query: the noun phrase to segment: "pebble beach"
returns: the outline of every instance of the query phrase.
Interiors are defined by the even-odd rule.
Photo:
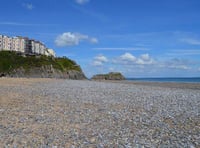
[[[125,82],[103,82],[84,80],[43,79],[9,78],[0,78],[0,147],[5,148],[37,147],[42,148],[121,148],[155,148],[159,147],[166,148],[173,148],[177,147],[186,148],[200,148],[200,83],[194,84],[169,83]]]

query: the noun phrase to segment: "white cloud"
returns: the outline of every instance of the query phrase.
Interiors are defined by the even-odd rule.
[[[188,65],[192,63],[190,61],[185,59],[174,58],[172,59],[168,61],[167,60],[167,65]]]
[[[146,61],[150,60],[150,58],[149,54],[143,54],[139,57],[141,57],[141,59]]]
[[[153,59],[145,60],[139,58],[136,62],[137,64],[142,65],[147,65],[154,64],[154,60]]]
[[[111,67],[110,66],[109,71],[115,71],[115,68]]]
[[[160,67],[174,69],[187,70],[192,69],[188,66],[192,64],[192,62],[184,59],[181,59],[175,58],[170,60],[163,62],[165,63],[160,63]]]
[[[124,54],[120,56],[120,60],[124,61],[135,62],[136,61],[136,57],[132,55],[132,54],[127,52],[127,53]]]
[[[141,57],[137,59],[136,63],[142,65],[146,65],[153,64],[156,62],[148,55],[150,54],[143,54],[140,56]]]
[[[32,3],[23,3],[23,7],[24,7],[29,10],[32,10],[34,7]]]
[[[91,43],[95,44],[98,43],[98,39],[96,38],[91,38],[89,39]]]
[[[81,5],[88,3],[90,0],[75,0],[75,2]]]
[[[159,59],[155,59],[149,54],[148,53],[139,55],[134,55],[131,53],[127,52],[125,53],[116,57],[110,57],[109,59],[104,55],[100,55],[96,56],[93,60],[92,66],[97,66],[92,68],[94,68],[94,72],[96,73],[98,69],[105,71],[119,71],[126,75],[127,77],[131,77],[135,76],[139,77],[168,76],[186,76],[191,73],[194,69],[196,66],[196,71],[197,73],[197,70],[200,71],[200,67],[198,66],[197,68],[198,61],[193,61],[190,59],[175,58],[171,59],[167,58],[163,59],[161,56]]]
[[[107,57],[106,57],[102,55],[99,55],[95,57],[93,62],[92,65],[95,66],[101,66],[105,63],[109,61],[108,60]]]
[[[181,39],[180,41],[191,45],[200,45],[200,40],[189,38],[183,38],[185,39]]]
[[[94,59],[98,61],[104,62],[108,62],[108,60],[105,56],[101,55],[97,56],[94,58]]]
[[[137,70],[142,69],[150,68],[150,67],[154,69],[165,68],[172,69],[187,70],[191,69],[190,64],[191,66],[192,62],[188,60],[182,59],[180,59],[176,58],[165,61],[158,61],[153,59],[148,53],[144,54],[141,55],[137,57],[133,55],[130,53],[125,53],[117,58],[113,59],[113,64],[117,65],[121,65],[130,66],[137,68]]]
[[[96,38],[90,37],[87,35],[82,34],[78,33],[64,32],[66,33],[64,33],[60,35],[56,38],[55,43],[58,46],[62,46],[60,47],[67,46],[80,45],[78,44],[82,41],[87,41],[93,44],[99,43],[98,42],[98,40]]]
[[[93,61],[92,65],[95,66],[102,66],[104,64],[100,61]]]
[[[173,69],[178,69],[187,70],[191,69],[191,68],[185,65],[170,65],[166,67]]]
[[[138,57],[136,57],[130,53],[128,53],[128,52],[124,54],[113,60],[113,63],[119,64],[132,65],[147,65],[154,64],[155,62],[155,60],[148,55],[150,54],[143,54]]]

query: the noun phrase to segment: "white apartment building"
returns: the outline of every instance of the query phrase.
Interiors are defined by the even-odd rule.
[[[13,37],[12,40],[12,45],[11,43],[12,47],[11,47],[13,51],[26,52],[26,48],[27,50],[26,45],[26,39],[21,37]]]
[[[0,52],[3,48],[3,35],[0,35]]]
[[[47,55],[45,53],[47,50],[46,46],[42,43],[38,41],[32,40],[31,41],[31,48],[32,46],[31,51],[33,53],[44,55]]]
[[[2,35],[0,35],[0,51],[3,47],[2,48],[3,44],[3,42],[2,44],[3,40]]]
[[[39,44],[37,43],[33,40],[31,40],[31,44],[30,42],[31,46],[31,48],[30,52],[33,53],[38,53],[39,55]]]
[[[2,49],[7,50],[12,50],[12,39],[7,36],[1,35],[0,36],[0,48],[1,46],[0,50],[4,50]]]
[[[16,37],[9,37],[4,35],[0,35],[0,51],[3,50],[15,51],[30,54],[35,54],[51,56],[55,57],[55,51],[54,53],[53,49],[48,49],[44,44],[39,41],[31,40],[28,38],[18,36]]]
[[[44,54],[48,56],[49,55],[53,56],[54,58],[56,55],[53,49],[46,48],[48,49],[44,52],[46,53],[47,50],[47,54]]]

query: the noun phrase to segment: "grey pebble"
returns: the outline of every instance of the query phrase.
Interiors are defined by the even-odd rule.
[[[46,148],[67,147],[75,148],[82,147],[96,147],[100,148],[107,147],[122,147],[127,148],[136,147],[140,148],[147,147],[186,147],[195,148],[200,147],[200,117],[199,113],[200,107],[200,91],[193,89],[184,89],[157,87],[140,85],[116,83],[72,80],[60,80],[52,82],[36,84],[28,87],[22,85],[16,86],[11,88],[7,86],[0,88],[0,98],[2,94],[11,91],[14,93],[20,92],[20,99],[24,100],[24,106],[20,108],[0,108],[1,117],[0,124],[0,142],[0,146],[7,147],[42,147]],[[15,116],[18,112],[20,116]],[[24,139],[23,142],[19,140]]]

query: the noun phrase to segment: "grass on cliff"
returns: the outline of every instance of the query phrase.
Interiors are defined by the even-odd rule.
[[[22,68],[23,68],[26,70],[28,70],[34,67],[40,67],[48,65],[51,65],[56,69],[63,71],[72,70],[81,71],[80,65],[79,67],[75,62],[65,57],[57,57],[59,58],[50,57],[42,55],[38,56],[34,55],[30,56],[23,56],[13,51],[0,51],[0,72],[9,72],[15,69]]]
[[[120,79],[118,80],[125,79],[123,75],[119,72],[111,72],[107,74],[98,74],[92,77],[92,79],[98,79],[113,80],[113,79],[116,80]]]

